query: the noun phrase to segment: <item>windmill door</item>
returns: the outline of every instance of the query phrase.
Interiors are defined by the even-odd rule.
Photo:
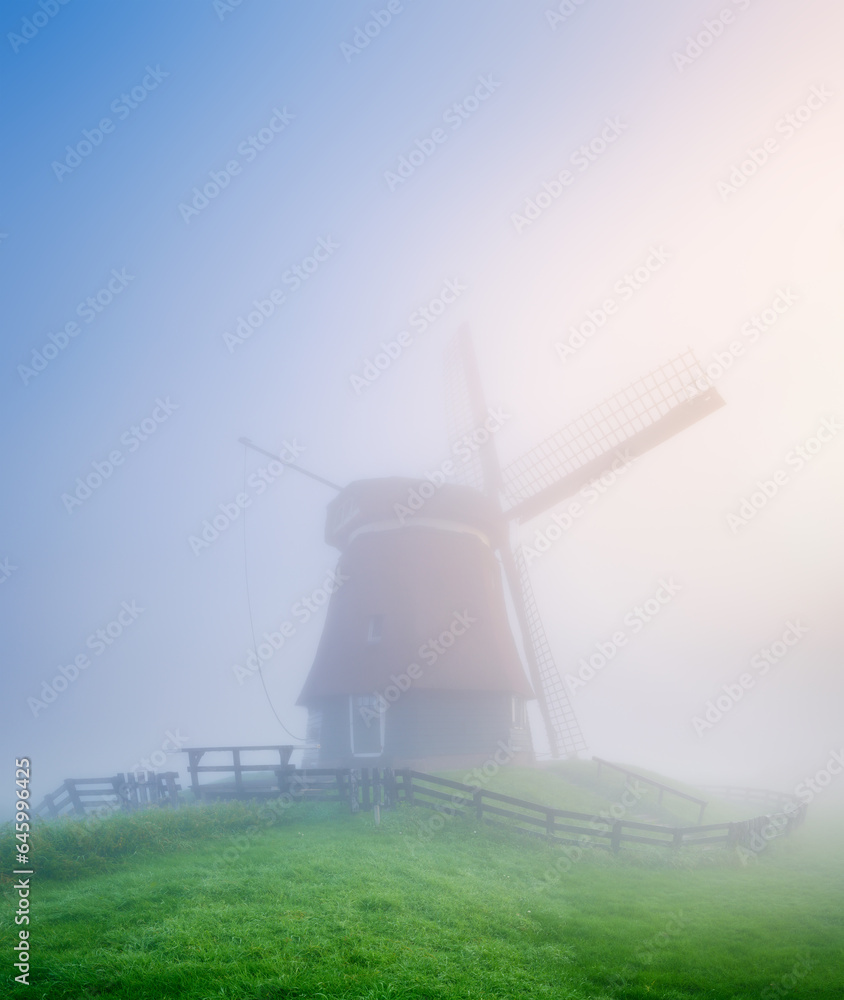
[[[383,711],[383,701],[375,695],[350,695],[349,700],[351,752],[356,757],[373,757],[380,756],[384,749],[385,715]]]

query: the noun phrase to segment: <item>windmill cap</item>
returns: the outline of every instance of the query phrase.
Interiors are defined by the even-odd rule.
[[[397,477],[361,480],[350,483],[328,506],[325,537],[327,543],[341,550],[345,548],[352,536],[361,529],[438,528],[454,528],[460,526],[481,533],[495,549],[502,544],[505,532],[505,523],[500,512],[492,500],[472,487],[436,481],[436,476],[423,479]]]

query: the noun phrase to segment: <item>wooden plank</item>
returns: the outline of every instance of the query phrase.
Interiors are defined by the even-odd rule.
[[[531,816],[519,813],[515,813],[510,810],[506,810],[484,803],[484,814],[491,813],[489,814],[497,815],[543,827],[547,824],[545,816]]]
[[[75,814],[80,815],[84,815],[84,808],[82,805],[75,783],[73,779],[67,779],[65,783],[72,808]]]
[[[187,754],[198,753],[201,755],[207,752],[230,752],[235,750],[254,751],[264,751],[269,750],[284,751],[288,750],[292,753],[296,746],[291,745],[258,745],[252,746],[250,745],[242,746],[224,746],[202,747],[185,748],[179,751],[189,753]]]
[[[618,840],[623,843],[633,843],[633,842],[645,844],[651,846],[664,846],[668,847],[672,846],[672,839],[667,839],[659,840],[659,839],[643,837],[630,834],[622,834]]]
[[[495,792],[483,790],[482,795],[486,798],[496,801],[518,806],[525,808],[544,812],[548,807],[541,804],[521,799]]]
[[[417,787],[415,791],[416,802],[422,801],[418,796],[427,796],[437,800],[450,802],[460,807],[473,801],[472,796],[467,796],[461,799],[456,798],[454,795],[438,791],[434,789],[421,789]]]
[[[182,804],[178,794],[180,787],[176,781],[179,773],[171,771],[165,773],[160,777],[164,780],[165,800],[167,804],[174,808],[179,808]]]
[[[591,837],[598,837],[609,838],[611,834],[609,828],[605,830],[597,830],[594,828],[587,828],[564,824],[556,823],[555,830],[559,830],[570,833],[575,833]]]
[[[706,800],[693,796],[662,783],[603,759],[593,756],[593,760],[599,763],[622,773],[628,778],[634,778],[635,780],[644,782],[652,786],[701,805],[706,806]]]
[[[667,827],[656,824],[650,824],[629,820],[618,820],[626,827],[648,831],[673,833],[674,828]],[[698,827],[688,827],[689,830],[698,830]]]
[[[416,771],[411,769],[405,769],[404,773],[408,774],[413,779],[434,783],[459,790],[472,793],[476,786],[471,786],[466,784]]]

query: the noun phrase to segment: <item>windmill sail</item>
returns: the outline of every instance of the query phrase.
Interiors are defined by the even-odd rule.
[[[523,521],[534,517],[570,496],[592,479],[604,473],[619,456],[637,457],[724,405],[724,401],[706,377],[693,352],[686,351],[596,406],[560,430],[503,470],[504,508],[507,517]]]
[[[472,360],[467,350],[467,334],[462,329],[445,347],[444,371],[446,414],[450,441],[453,445],[477,428],[483,416],[478,419],[477,402],[470,388],[470,377],[469,370]],[[454,479],[458,483],[475,488],[481,492],[486,492],[485,469],[478,450],[473,450],[470,459],[457,464]]]
[[[546,681],[552,685],[561,683],[541,623],[529,581],[521,571],[509,546],[505,544],[499,550],[521,632],[528,671],[554,757],[571,752],[565,748],[574,744],[563,737],[569,717],[574,720],[572,707],[567,704],[567,715],[559,711],[556,717],[552,716],[546,689]],[[480,426],[486,415],[486,403],[468,328],[464,325],[449,345],[446,357],[446,384],[450,423],[458,427],[456,421],[462,421],[462,428],[469,431]],[[477,451],[476,479],[465,483],[500,499],[502,474],[493,442],[489,441]],[[572,726],[580,732],[575,719]]]
[[[545,704],[544,716],[552,731],[548,733],[552,756],[575,756],[587,747],[564,683],[553,657],[534,595],[526,562],[520,548],[516,554],[529,636],[536,662]]]

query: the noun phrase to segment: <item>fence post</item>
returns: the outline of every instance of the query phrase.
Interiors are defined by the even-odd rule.
[[[384,806],[389,809],[393,807],[397,798],[396,791],[396,785],[395,776],[392,768],[386,768],[384,775]]]
[[[614,853],[618,853],[621,846],[622,821],[616,819],[613,823],[611,838],[611,848]]]
[[[358,772],[354,769],[350,769],[349,774],[349,790],[350,812],[355,815],[359,810],[358,793]]]
[[[240,752],[240,748],[235,748],[232,750],[233,756],[233,763],[236,797],[239,799],[243,797],[242,792],[242,774]]]
[[[161,777],[164,779],[166,787],[165,801],[174,808],[178,808],[181,804],[178,795],[178,787],[176,783],[177,772],[165,772]]]
[[[407,768],[402,773],[402,779],[405,801],[414,806],[414,796],[412,778]]]
[[[370,777],[368,768],[363,768],[361,771],[361,808],[368,810],[370,807]]]
[[[84,815],[84,808],[74,779],[67,779],[65,783],[73,810],[76,815]]]

